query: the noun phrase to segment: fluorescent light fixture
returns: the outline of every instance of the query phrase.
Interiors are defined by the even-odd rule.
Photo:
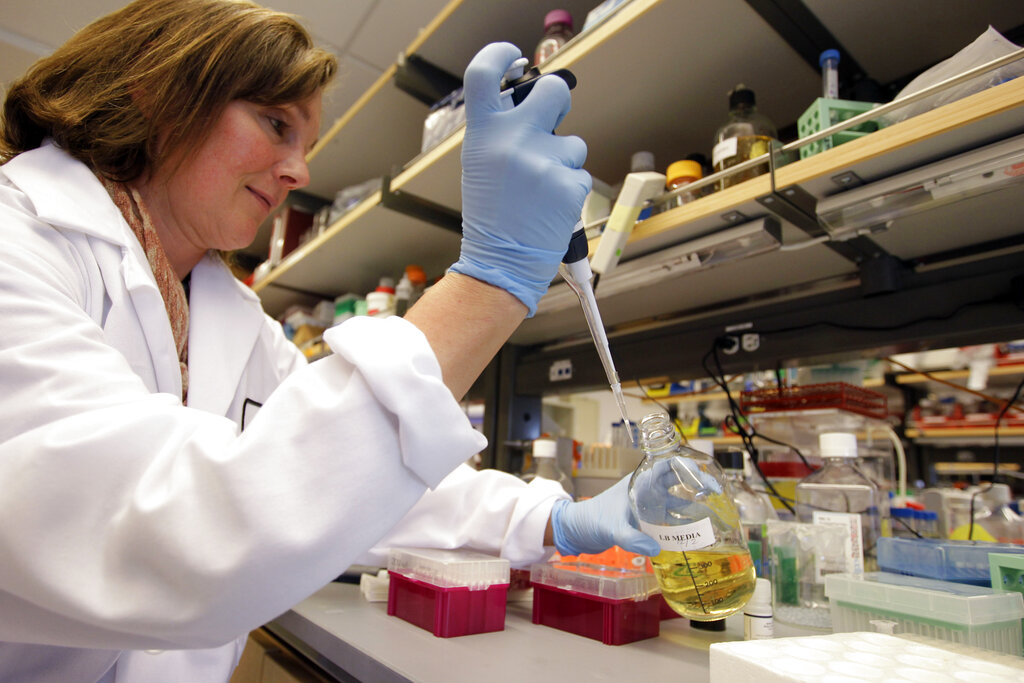
[[[996,191],[1022,180],[1024,176],[1024,134],[902,174],[869,185],[844,192],[819,202],[817,208],[819,220],[833,238],[851,236],[864,229],[970,197]]]
[[[620,263],[611,273],[601,278],[596,292],[598,299],[628,292],[676,278],[696,269],[712,267],[730,261],[778,249],[781,244],[781,225],[773,217],[764,217],[738,226],[732,227],[650,254]],[[539,303],[537,313],[541,315],[579,306],[578,298],[564,282],[552,286]]]

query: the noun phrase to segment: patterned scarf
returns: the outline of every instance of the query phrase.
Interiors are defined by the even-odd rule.
[[[177,277],[161,244],[149,213],[137,191],[123,184],[98,176],[114,203],[118,208],[143,248],[163,299],[177,350],[182,382],[182,400],[186,403],[188,390],[188,349],[189,303],[182,283]]]

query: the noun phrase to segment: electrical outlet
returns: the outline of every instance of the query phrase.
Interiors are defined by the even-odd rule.
[[[999,592],[1016,592],[1024,595],[1024,555],[1020,554],[1000,553],[988,553],[992,589]]]
[[[731,355],[737,353],[740,347],[740,342],[739,338],[733,335],[728,335],[721,338],[721,347],[724,354]]]
[[[554,382],[571,379],[572,375],[572,360],[566,359],[552,362],[549,371],[549,381]]]
[[[741,343],[742,349],[746,352],[754,352],[760,347],[760,339],[758,333],[744,333],[741,338]]]

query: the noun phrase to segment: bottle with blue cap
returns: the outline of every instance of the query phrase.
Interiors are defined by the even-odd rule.
[[[640,442],[645,458],[632,475],[629,486],[631,509],[640,529],[659,543],[662,551],[651,559],[655,574],[667,604],[677,612],[694,621],[717,621],[740,611],[753,593],[755,584],[754,566],[740,524],[740,518],[721,469],[712,456],[683,445],[673,423],[665,413],[654,413],[640,422]]]

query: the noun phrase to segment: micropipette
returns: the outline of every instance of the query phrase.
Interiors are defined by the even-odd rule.
[[[596,301],[591,281],[593,276],[588,259],[588,245],[582,220],[576,226],[559,270],[563,277],[579,298],[585,317],[597,351],[607,376],[609,384],[621,414],[632,445],[636,443],[627,413],[620,381],[612,360],[607,337]]]
[[[632,444],[636,443],[627,413],[619,379],[612,360],[606,334],[596,302],[591,281],[593,276],[588,259],[589,249],[582,220],[576,225],[567,250],[560,267],[561,274],[579,298],[587,323]],[[513,63],[505,73],[500,89],[503,95],[509,93],[514,105],[518,105],[528,94],[542,74],[536,67],[525,70],[525,65],[529,62],[524,58],[520,58]],[[576,85],[575,76],[565,68],[551,72],[565,81],[571,91]]]

